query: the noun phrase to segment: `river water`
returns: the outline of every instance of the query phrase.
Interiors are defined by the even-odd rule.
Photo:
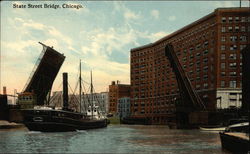
[[[52,133],[46,133],[31,131],[25,129],[9,130],[0,130],[0,153],[8,153],[12,152],[23,153],[136,153],[177,153],[190,154],[205,153],[209,154],[214,153],[228,153],[221,149],[220,139],[218,133],[219,132],[205,132],[198,130],[179,130],[169,129],[164,126],[154,126],[132,125],[110,125],[106,128],[89,130],[85,131]]]

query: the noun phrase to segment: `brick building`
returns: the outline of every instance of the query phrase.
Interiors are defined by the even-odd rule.
[[[117,114],[117,109],[118,99],[122,98],[123,97],[130,97],[130,85],[124,84],[120,84],[118,80],[116,84],[115,81],[112,81],[111,85],[109,85],[109,113],[116,114]]]
[[[178,87],[176,79],[168,60],[164,55],[166,43],[172,43],[176,52],[177,56],[191,82],[193,87],[198,93],[204,102],[208,110],[214,110],[217,108],[226,108],[230,106],[240,106],[241,102],[241,78],[242,56],[240,52],[249,43],[250,29],[250,17],[249,8],[218,8],[213,12],[165,37],[157,41],[131,50],[131,113],[134,118],[143,118],[148,120],[152,123],[166,124],[173,119],[175,110],[175,102],[178,98]]]

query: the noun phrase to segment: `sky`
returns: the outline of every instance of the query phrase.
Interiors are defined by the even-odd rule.
[[[119,80],[123,84],[130,84],[130,49],[154,42],[165,36],[170,34],[212,12],[219,7],[239,7],[240,1],[42,1],[1,1],[1,84],[0,94],[2,91],[2,86],[6,86],[8,94],[13,94],[14,89],[21,93],[42,50],[42,46],[37,42],[41,42],[49,46],[53,46],[55,50],[64,54],[66,58],[57,76],[53,85],[53,91],[58,91],[62,90],[62,72],[68,72],[69,84],[74,90],[79,72],[79,61],[82,60],[82,74],[86,89],[88,89],[90,80],[90,72],[92,69],[93,75],[93,81],[95,92],[101,92],[108,91],[108,86],[113,81]],[[48,8],[27,8],[28,4],[37,5],[52,4],[62,7],[58,9]],[[81,9],[69,8],[63,8],[61,4],[82,5]],[[22,5],[27,5],[26,8],[13,8],[13,4]],[[242,6],[249,6],[249,2],[242,0]]]

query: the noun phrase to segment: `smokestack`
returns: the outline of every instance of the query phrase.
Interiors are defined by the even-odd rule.
[[[68,74],[67,73],[63,73],[63,109],[66,110],[68,109]]]
[[[7,93],[7,89],[5,85],[3,88],[3,95],[6,95]]]

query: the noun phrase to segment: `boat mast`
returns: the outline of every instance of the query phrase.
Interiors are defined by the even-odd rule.
[[[93,90],[92,77],[92,69],[91,72],[91,113],[93,119]]]
[[[79,100],[80,104],[80,114],[81,112],[81,96],[82,90],[81,79],[82,81],[81,76],[81,58],[80,61],[80,69],[79,82],[79,96],[80,102]]]

